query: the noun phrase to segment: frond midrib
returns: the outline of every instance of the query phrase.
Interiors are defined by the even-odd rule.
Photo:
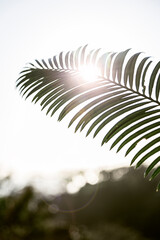
[[[140,93],[140,92],[135,90],[132,88],[130,88],[126,86],[112,80],[101,76],[98,77],[105,79],[104,80],[110,81],[111,83],[121,87],[121,88],[125,88],[125,89],[134,93],[138,95],[151,101],[152,102],[156,103],[159,107],[160,106],[160,102],[144,94]]]

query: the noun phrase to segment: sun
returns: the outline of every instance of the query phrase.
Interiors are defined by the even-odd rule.
[[[91,65],[91,64],[89,65],[84,65],[79,68],[80,75],[81,75],[84,80],[89,82],[93,82],[97,80],[98,80],[98,76],[100,75],[100,71],[95,65]]]

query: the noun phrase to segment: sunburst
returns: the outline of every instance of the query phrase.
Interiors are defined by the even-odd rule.
[[[100,75],[100,71],[95,65],[91,64],[89,65],[84,65],[80,67],[79,68],[80,73],[82,77],[85,81],[88,81],[93,82],[97,80],[99,75]]]

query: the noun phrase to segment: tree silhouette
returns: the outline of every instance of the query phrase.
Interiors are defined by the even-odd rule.
[[[156,177],[160,171],[158,165],[160,158],[158,154],[160,150],[159,142],[160,138],[160,120],[159,116],[160,110],[160,104],[159,100],[160,90],[160,62],[156,63],[139,52],[131,55],[129,50],[118,53],[108,52],[104,54],[100,54],[100,49],[97,50],[87,51],[87,46],[79,48],[75,51],[65,53],[61,52],[58,56],[51,58],[46,61],[42,59],[41,61],[35,60],[35,64],[30,63],[28,67],[21,72],[17,84],[22,94],[27,98],[34,93],[33,102],[41,101],[42,109],[47,108],[47,114],[51,112],[51,116],[64,105],[60,112],[58,120],[61,120],[76,107],[80,107],[69,123],[69,127],[77,120],[75,131],[79,129],[81,131],[88,126],[86,137],[94,130],[94,138],[102,129],[104,133],[104,137],[102,141],[102,145],[112,139],[111,149],[118,145],[117,152],[127,145],[126,156],[134,149],[141,140],[146,139],[143,147],[137,151],[131,161],[131,165],[137,160],[136,167],[137,168],[148,159],[152,160],[145,172],[145,177],[151,172],[150,180]],[[91,66],[100,70],[96,77],[95,81],[86,81],[82,73],[81,69],[87,66]],[[107,133],[105,126],[112,122],[112,126]],[[160,189],[159,183],[156,190]]]
[[[46,192],[39,192],[32,186],[27,186],[22,189],[14,189],[6,195],[1,195],[7,182],[12,184],[12,178],[0,179],[0,239],[3,240],[29,240],[54,240],[95,240],[99,239],[103,240],[107,239],[120,240],[159,240],[159,217],[160,213],[159,202],[160,192],[156,193],[154,189],[158,179],[156,177],[151,183],[142,178],[145,169],[142,167],[136,171],[132,168],[122,168],[100,173],[102,181],[94,185],[87,184],[78,192],[74,194],[69,194],[65,192],[57,195],[47,195]],[[90,204],[86,204],[95,192],[96,194]],[[119,174],[121,171],[121,177]],[[116,176],[120,176],[118,179]]]

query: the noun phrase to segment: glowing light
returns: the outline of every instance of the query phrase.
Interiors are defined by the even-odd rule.
[[[82,188],[86,183],[85,179],[82,175],[78,175],[74,177],[73,176],[72,182],[68,183],[67,186],[67,192],[73,194],[71,193],[75,193],[79,191],[81,187]]]
[[[82,77],[85,81],[95,81],[97,80],[100,73],[100,70],[96,67],[93,65],[89,65],[85,66],[81,66],[79,69],[80,73]]]
[[[85,172],[85,177],[87,182],[92,185],[97,184],[99,180],[98,175],[96,172],[88,170],[88,171]]]

